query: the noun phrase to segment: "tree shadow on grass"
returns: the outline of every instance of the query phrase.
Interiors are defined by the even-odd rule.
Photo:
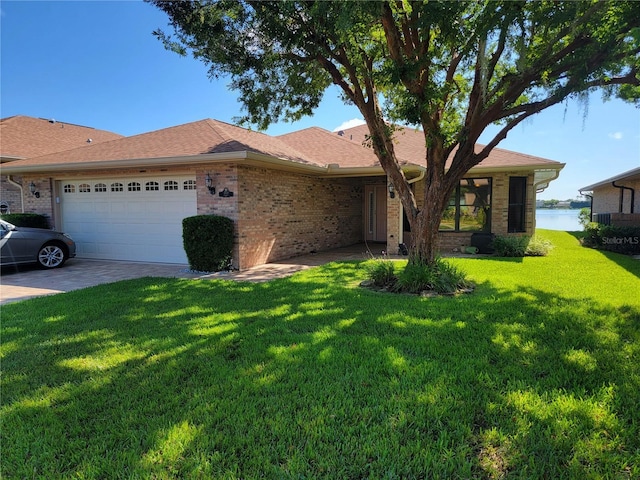
[[[357,263],[338,263],[265,284],[142,278],[3,307],[3,476],[121,477],[330,478],[522,477],[632,476],[639,444],[640,312],[631,307],[615,308],[534,290],[504,291],[484,282],[472,296],[433,299],[375,293],[356,287],[361,274]]]
[[[584,246],[582,247],[595,251],[614,263],[625,269],[640,279],[640,260],[634,259],[631,255],[613,252],[601,249],[597,249],[592,247]],[[567,232],[570,234],[582,245],[581,241],[585,236],[584,232]]]

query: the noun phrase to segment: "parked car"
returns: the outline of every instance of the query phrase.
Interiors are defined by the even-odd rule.
[[[16,226],[0,219],[0,265],[36,263],[45,268],[56,268],[62,266],[66,260],[76,255],[76,245],[71,237],[63,233],[51,230]]]

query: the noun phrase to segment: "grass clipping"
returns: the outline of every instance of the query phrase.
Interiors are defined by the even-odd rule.
[[[362,287],[388,292],[414,294],[422,296],[454,295],[464,293],[471,293],[474,289],[474,284],[468,280],[466,273],[459,268],[442,258],[437,258],[433,264],[426,264],[409,262],[403,270],[396,273],[396,262],[386,258],[375,258],[365,264],[367,279],[361,283]]]

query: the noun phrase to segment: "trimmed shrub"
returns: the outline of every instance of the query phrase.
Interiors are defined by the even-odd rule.
[[[583,244],[589,246],[609,251],[626,254],[640,254],[640,227],[624,227],[607,225],[603,225],[595,223],[590,223],[585,230],[586,235],[583,239]]]
[[[10,214],[0,215],[1,219],[18,227],[27,227],[45,229],[50,229],[48,218],[44,215],[32,213],[14,213]]]
[[[585,234],[582,240],[582,244],[586,246],[595,247],[600,246],[600,229],[602,225],[594,222],[590,222],[584,227]]]
[[[183,244],[191,269],[208,272],[224,270],[230,267],[234,241],[233,234],[233,221],[225,217],[210,215],[199,215],[183,218]]]
[[[496,255],[502,257],[524,257],[530,237],[526,236],[496,236],[491,244],[495,250]]]
[[[496,252],[496,256],[507,257],[542,256],[546,256],[554,246],[548,241],[535,236],[531,237],[527,236],[497,236],[494,240],[492,244]]]

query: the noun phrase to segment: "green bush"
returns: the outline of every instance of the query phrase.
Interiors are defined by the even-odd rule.
[[[537,236],[533,236],[528,243],[525,252],[525,256],[547,256],[550,250],[554,247],[550,241],[541,238]]]
[[[410,293],[419,293],[425,291],[434,291],[438,293],[455,293],[461,289],[470,287],[472,285],[466,279],[466,273],[461,270],[454,265],[439,257],[433,264],[425,264],[417,262],[409,262],[404,270],[399,274],[396,289],[399,291]]]
[[[419,294],[426,291],[430,291],[442,294],[451,294],[473,286],[466,279],[466,273],[447,261],[439,258],[432,265],[415,262],[408,262],[405,268],[396,275],[394,262],[385,258],[380,258],[366,263],[365,268],[368,280],[373,286],[394,292],[401,293]]]
[[[198,271],[219,271],[230,268],[234,240],[233,235],[233,221],[225,217],[209,215],[198,215],[183,219],[183,245],[191,268]]]
[[[586,229],[589,223],[591,223],[591,209],[587,207],[583,207],[580,211],[578,215],[578,220],[583,229]]]
[[[589,246],[609,251],[626,254],[640,254],[640,227],[624,227],[607,225],[603,225],[595,223],[589,223],[585,230],[586,235],[583,239],[583,244]]]
[[[375,259],[367,263],[365,266],[367,277],[376,287],[380,287],[393,286],[397,280],[395,272],[394,262],[388,259],[383,258],[379,259]]]
[[[582,240],[583,245],[594,247],[600,247],[600,228],[603,226],[594,222],[590,222],[584,227],[585,234]]]
[[[46,229],[50,229],[48,218],[44,215],[32,213],[15,213],[11,214],[0,215],[1,219],[18,227],[26,227]]]
[[[526,236],[516,236],[512,235],[510,236],[496,236],[492,243],[496,255],[502,257],[524,257],[530,237]]]
[[[506,257],[541,256],[546,256],[553,247],[551,242],[537,237],[521,236],[497,236],[493,241],[492,245],[497,256]]]

